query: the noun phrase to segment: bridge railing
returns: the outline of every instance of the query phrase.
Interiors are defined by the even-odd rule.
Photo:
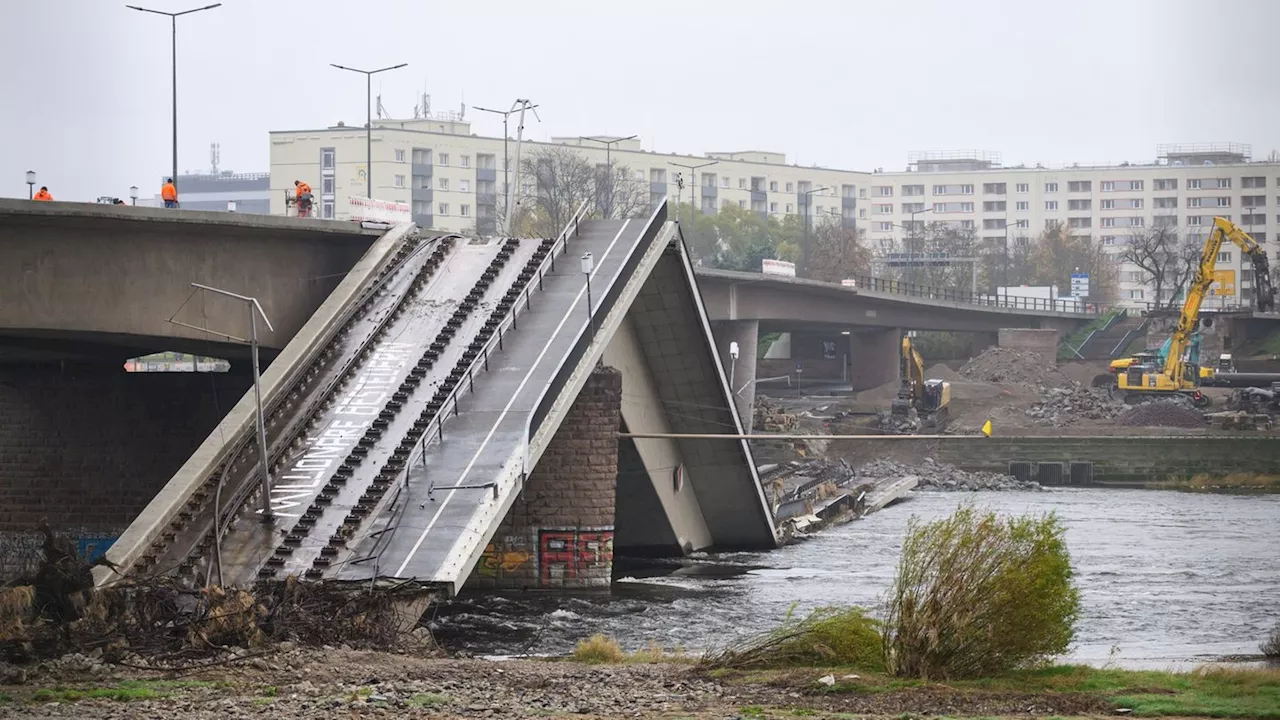
[[[937,287],[870,276],[857,276],[841,283],[859,290],[867,290],[935,300],[1032,311],[1055,312],[1095,315],[1106,310],[1099,304],[1082,302],[1074,298],[1042,298],[1007,295],[994,295],[980,294],[954,289]]]

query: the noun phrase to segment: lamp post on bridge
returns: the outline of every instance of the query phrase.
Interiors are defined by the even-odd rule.
[[[332,67],[365,75],[367,82],[366,109],[367,110],[366,139],[367,152],[366,157],[366,170],[367,198],[372,199],[372,174],[371,145],[372,111],[371,79],[373,75],[407,66],[407,62],[374,70],[363,70],[330,63]]]

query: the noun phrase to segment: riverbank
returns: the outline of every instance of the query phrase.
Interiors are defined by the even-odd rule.
[[[519,719],[553,717],[592,718],[824,718],[925,716],[976,717],[1018,716],[1107,717],[1124,708],[1138,715],[1162,715],[1280,718],[1280,671],[1218,668],[1185,674],[1107,670],[1068,666],[1018,673],[997,679],[940,683],[909,681],[836,668],[804,668],[750,672],[703,672],[685,661],[594,666],[550,660],[459,660],[337,649],[304,649],[270,654],[195,671],[169,672],[73,662],[52,663],[31,670],[23,683],[14,685],[13,672],[0,690],[0,718],[145,718],[199,720],[268,716],[278,720],[330,717],[489,718]]]

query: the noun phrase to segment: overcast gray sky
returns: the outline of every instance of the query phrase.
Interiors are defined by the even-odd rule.
[[[640,133],[646,149],[687,153],[747,149],[785,151],[790,162],[856,169],[902,169],[910,150],[985,149],[1002,151],[1005,163],[1152,160],[1157,142],[1251,142],[1256,158],[1280,147],[1280,57],[1276,53],[1280,11],[1278,0],[877,0],[646,0],[495,0],[445,3],[422,0],[225,0],[221,8],[178,19],[180,170],[206,169],[210,142],[221,143],[222,170],[267,171],[269,130],[363,123],[363,79],[331,68],[329,62],[372,68],[406,61],[410,66],[374,80],[388,111],[407,117],[424,88],[437,109],[456,109],[459,103],[505,108],[519,95],[539,103],[542,122],[527,125],[535,140],[555,135]],[[115,0],[0,0],[0,54],[5,104],[0,123],[0,196],[25,196],[24,170],[33,169],[59,200],[91,200],[99,195],[126,196],[131,183],[150,196],[170,164],[170,40],[168,19],[130,10]],[[477,134],[501,135],[501,118],[468,111]],[[139,0],[140,4],[173,12],[205,4],[206,0]]]

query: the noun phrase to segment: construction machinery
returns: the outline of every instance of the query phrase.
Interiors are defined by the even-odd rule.
[[[1229,241],[1237,245],[1252,264],[1255,289],[1254,297],[1257,310],[1268,311],[1274,308],[1276,291],[1272,283],[1266,251],[1250,236],[1230,221],[1216,216],[1213,229],[1206,240],[1196,269],[1186,293],[1186,298],[1163,361],[1159,366],[1133,365],[1117,375],[1117,389],[1127,403],[1180,394],[1190,396],[1197,405],[1206,405],[1209,401],[1200,391],[1201,377],[1199,365],[1192,358],[1192,341],[1200,322],[1201,305],[1211,289],[1216,261],[1224,242]]]
[[[945,424],[948,415],[951,398],[951,383],[937,379],[924,379],[924,359],[913,347],[910,337],[904,336],[901,343],[900,364],[901,387],[891,406],[891,416],[897,418],[910,418],[913,412],[924,428],[938,428]]]

